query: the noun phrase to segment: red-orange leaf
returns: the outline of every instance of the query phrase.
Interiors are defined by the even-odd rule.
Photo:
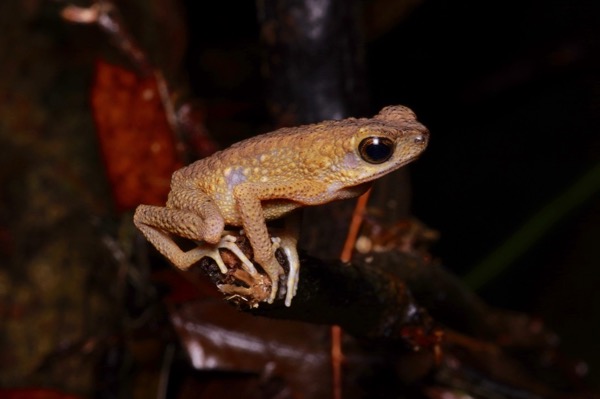
[[[97,62],[94,82],[91,95],[91,102],[102,154],[111,186],[115,203],[118,210],[129,210],[141,203],[159,205],[164,204],[168,192],[172,172],[182,166],[176,148],[176,142],[165,112],[154,77],[141,77],[132,72],[100,60]]]

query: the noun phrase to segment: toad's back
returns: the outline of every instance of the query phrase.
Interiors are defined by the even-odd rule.
[[[264,214],[267,219],[277,218],[300,206],[319,204],[342,198],[356,196],[362,191],[354,187],[370,181],[402,165],[422,151],[423,143],[413,143],[409,138],[427,129],[417,122],[412,112],[403,107],[389,107],[373,118],[348,119],[282,129],[245,140],[175,172],[172,179],[171,191],[183,190],[199,190],[216,203],[227,223],[237,225],[241,222],[234,190],[242,184],[246,190],[260,190]],[[392,157],[387,163],[366,163],[358,151],[359,141],[370,136],[388,136],[395,147]]]
[[[346,120],[329,122],[295,128],[285,128],[240,142],[207,158],[199,160],[175,172],[172,177],[171,192],[180,188],[200,190],[212,198],[220,209],[227,224],[238,225],[240,221],[232,190],[241,183],[250,183],[259,185],[264,189],[271,186],[275,190],[283,185],[311,181],[327,182],[339,179],[334,172],[332,166],[339,163],[351,148],[347,138],[350,134],[341,133],[358,128],[354,125],[348,126]],[[265,216],[269,219],[278,218],[301,205],[296,202],[281,199],[266,203]],[[280,196],[285,199],[285,192]]]

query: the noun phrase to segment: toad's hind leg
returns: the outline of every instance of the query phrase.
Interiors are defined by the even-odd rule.
[[[219,256],[216,249],[198,248],[185,252],[175,243],[171,235],[175,235],[196,241],[203,241],[214,246],[220,242],[224,227],[224,221],[217,206],[206,195],[196,190],[179,192],[179,195],[169,198],[169,207],[163,207],[143,205],[137,207],[134,217],[134,223],[159,252],[180,269],[186,269],[205,256],[213,257],[217,262],[221,271],[225,273],[227,270]],[[185,203],[180,200],[185,198]]]

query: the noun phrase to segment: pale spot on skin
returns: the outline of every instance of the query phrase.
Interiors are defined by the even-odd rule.
[[[241,183],[247,181],[246,173],[249,169],[234,168],[236,169],[226,168],[230,170],[225,174],[227,184],[230,190],[231,189]]]
[[[327,186],[327,190],[328,194],[332,194],[337,192],[338,190],[339,192],[340,184],[341,183],[335,182]]]
[[[344,156],[341,169],[346,170],[350,170],[355,168],[358,167],[359,163],[357,156],[353,153],[349,153]]]

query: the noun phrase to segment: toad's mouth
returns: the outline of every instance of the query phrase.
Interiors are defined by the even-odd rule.
[[[379,178],[385,175],[393,172],[399,169],[416,160],[422,154],[420,153],[398,164],[396,164],[389,168],[383,169],[369,175],[352,187],[356,187],[364,185],[368,185]]]
[[[367,182],[360,183],[356,185],[352,186],[352,190],[359,193],[363,193],[367,191],[372,185],[372,181],[365,181]]]

